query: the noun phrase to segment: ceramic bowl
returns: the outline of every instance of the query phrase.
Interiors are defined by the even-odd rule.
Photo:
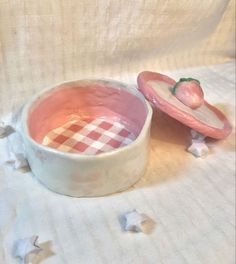
[[[100,196],[124,190],[136,183],[144,173],[148,160],[149,135],[152,112],[151,108],[142,95],[136,88],[119,82],[107,80],[95,80],[91,79],[67,82],[46,90],[35,96],[25,105],[22,113],[21,130],[27,158],[33,173],[40,182],[50,189],[58,193],[77,197]]]

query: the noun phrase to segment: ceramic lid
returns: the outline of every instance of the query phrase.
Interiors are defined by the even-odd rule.
[[[222,112],[205,101],[202,89],[198,80],[190,78],[183,78],[178,82],[167,76],[159,73],[145,71],[139,74],[138,79],[138,89],[144,94],[146,98],[153,106],[158,108],[170,116],[206,136],[218,139],[222,139],[228,136],[232,129],[229,122]]]

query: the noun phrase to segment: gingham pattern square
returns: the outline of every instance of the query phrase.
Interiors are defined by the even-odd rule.
[[[123,124],[114,120],[95,119],[91,120],[73,120],[68,122],[62,126],[55,129],[49,132],[44,138],[42,144],[52,148],[54,148],[64,152],[81,153],[89,155],[95,155],[113,150],[114,149],[130,144],[136,138],[134,134],[129,131]]]

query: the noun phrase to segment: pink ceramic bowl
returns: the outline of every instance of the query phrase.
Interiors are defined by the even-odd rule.
[[[79,197],[84,196],[99,196],[125,190],[138,181],[145,171],[148,159],[148,152],[149,134],[152,112],[151,108],[142,95],[138,90],[123,83],[107,80],[80,80],[61,84],[40,93],[30,100],[24,108],[22,114],[22,123],[21,133],[23,137],[27,158],[33,173],[37,179],[50,189],[61,194]]]

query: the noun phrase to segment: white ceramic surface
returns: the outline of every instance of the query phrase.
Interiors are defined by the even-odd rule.
[[[55,86],[54,88],[47,89],[32,98],[25,106],[22,113],[21,126],[21,132],[25,147],[26,155],[33,173],[41,183],[55,192],[71,196],[81,197],[94,196],[100,196],[124,190],[128,188],[138,181],[144,173],[148,160],[149,146],[149,135],[152,112],[151,108],[139,91],[132,87],[119,82],[104,80],[82,80],[80,81],[70,82]],[[143,125],[136,139],[128,145],[108,152],[92,156],[76,153],[66,153],[44,146],[32,138],[29,131],[28,123],[28,119],[33,107],[46,95],[49,94],[62,86],[75,87],[79,89],[78,84],[88,82],[90,83],[107,85],[113,89],[117,89],[124,90],[138,98],[143,105],[146,112],[146,117]],[[131,107],[129,111],[137,111]]]

